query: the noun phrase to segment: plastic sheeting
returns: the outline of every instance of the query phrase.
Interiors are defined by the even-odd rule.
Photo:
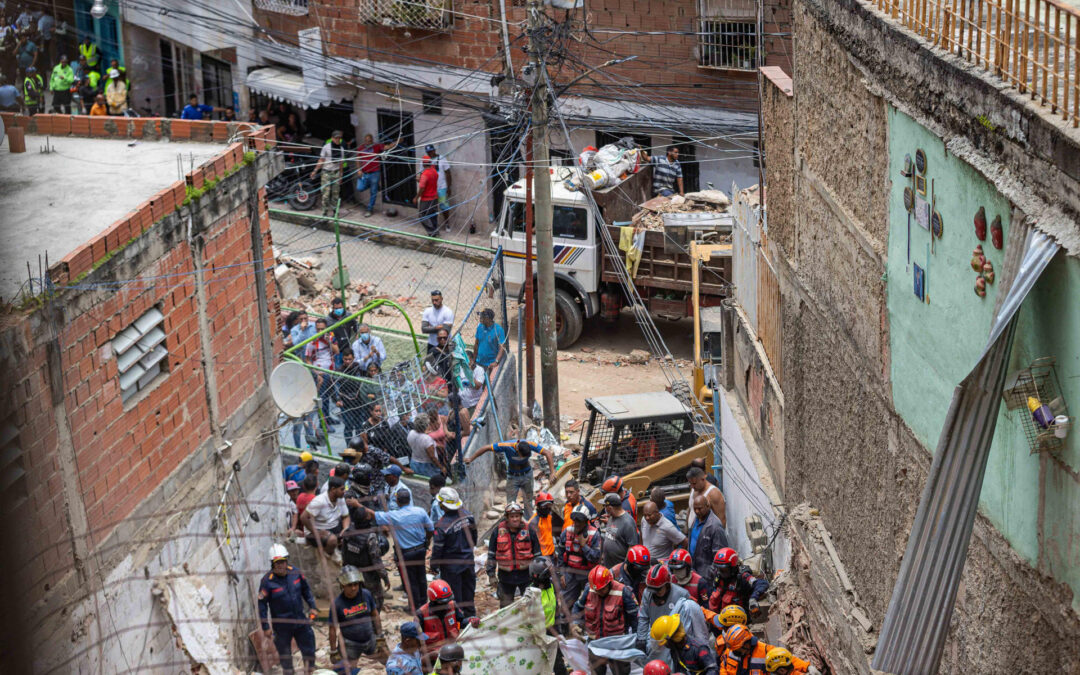
[[[966,557],[991,444],[994,434],[1015,326],[1015,318],[1021,304],[1060,246],[1041,233],[1032,231],[1027,234],[1024,253],[1009,290],[996,315],[987,348],[969,375],[956,387],[909,537],[901,568],[885,618],[872,665],[876,669],[900,675],[924,675],[937,672]]]
[[[459,636],[458,641],[465,650],[466,662],[462,672],[466,675],[512,675],[549,674],[553,672],[558,644],[557,639],[546,634],[544,614],[539,589],[529,588],[523,596],[513,603],[483,618],[478,627],[467,626]]]

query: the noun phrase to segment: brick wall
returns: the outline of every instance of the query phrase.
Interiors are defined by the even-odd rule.
[[[20,602],[32,603],[45,598],[50,587],[76,567],[74,545],[93,550],[212,434],[214,418],[221,426],[232,417],[242,423],[244,404],[265,385],[260,312],[266,311],[275,327],[277,303],[271,269],[263,272],[268,295],[266,306],[260,308],[256,289],[255,250],[269,261],[272,247],[266,199],[255,173],[273,159],[258,152],[254,161],[245,160],[244,149],[264,149],[273,142],[272,127],[241,129],[245,136],[177,183],[163,190],[49,270],[58,290],[33,311],[8,313],[0,324],[0,362],[6,385],[0,389],[0,423],[19,432],[20,466],[26,473],[27,496],[0,528],[13,544],[4,553]],[[110,341],[152,307],[163,315],[168,371],[125,403],[121,397],[117,364]],[[10,120],[33,131],[56,128],[58,119],[82,130],[79,116],[37,116]],[[159,135],[192,134],[192,126],[181,132],[177,120],[146,120],[140,127]],[[217,411],[210,408],[204,360],[215,368]],[[210,354],[205,354],[199,332],[199,310],[205,311],[210,327]],[[134,134],[135,120],[112,120],[121,126],[103,130],[104,135]],[[194,273],[198,259],[204,268],[204,304],[200,305]],[[253,249],[251,209],[259,220]],[[197,134],[233,136],[215,133],[217,122]],[[188,243],[193,235],[204,243],[201,247]],[[78,536],[81,521],[88,537]],[[99,135],[88,126],[84,135]]]
[[[584,96],[611,97],[611,85],[645,83],[657,88],[629,92],[631,99],[643,94],[669,104],[699,105],[756,110],[756,73],[749,71],[707,69],[698,67],[697,22],[698,0],[600,0],[587,4],[588,28],[662,33],[653,35],[597,33],[595,43],[586,37],[587,48],[574,42],[571,51],[593,65],[621,56],[638,55],[636,60],[604,68],[604,75],[577,83],[572,93]],[[499,73],[505,70],[498,0],[455,0],[453,27],[438,33],[411,27],[412,38],[406,38],[404,29],[367,25],[357,20],[356,3],[349,0],[311,0],[307,17],[288,17],[256,9],[256,18],[286,35],[294,35],[298,29],[320,26],[328,56],[412,64],[434,64]],[[790,0],[771,0],[765,6],[763,52],[767,65],[778,65],[790,73]],[[516,69],[525,62],[521,24],[526,20],[525,2],[505,0],[512,56]],[[752,17],[757,13],[755,3],[736,0],[730,4]],[[579,35],[584,25],[578,20]]]

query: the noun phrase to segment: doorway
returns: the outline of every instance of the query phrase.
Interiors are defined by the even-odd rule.
[[[491,115],[485,115],[485,122],[488,132],[488,143],[490,156],[492,187],[492,209],[489,219],[493,221],[500,217],[504,198],[504,191],[519,178],[519,151],[521,139],[516,126],[508,125],[505,119]]]
[[[417,186],[414,141],[413,117],[411,113],[400,113],[396,111],[379,109],[377,112],[378,142],[386,144],[398,141],[397,146],[387,154],[386,158],[381,162],[381,181],[383,202],[407,206],[412,205]]]
[[[696,155],[696,146],[690,139],[683,137],[675,137],[672,142],[679,149],[679,162],[681,166],[683,174],[684,192],[695,192],[700,190],[700,165],[697,160]]]
[[[210,106],[224,108],[233,106],[233,92],[231,67],[228,63],[204,54],[201,58],[201,67],[203,79],[203,103]]]

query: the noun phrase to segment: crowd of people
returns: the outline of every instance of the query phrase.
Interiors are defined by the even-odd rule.
[[[508,503],[483,543],[476,519],[441,473],[430,479],[431,508],[415,506],[412,491],[400,481],[408,466],[371,444],[355,444],[334,469],[318,495],[318,463],[309,455],[284,470],[292,506],[290,523],[313,545],[341,564],[341,594],[332,602],[331,656],[343,673],[363,656],[383,656],[387,675],[460,672],[464,650],[456,641],[464,626],[478,623],[476,606],[478,546],[487,545],[485,572],[502,608],[534,588],[540,593],[548,633],[587,642],[624,635],[628,645],[625,658],[590,656],[590,673],[628,675],[631,661],[644,655],[648,675],[738,675],[753,673],[817,673],[816,668],[783,648],[768,644],[750,629],[770,584],[743,564],[725,536],[723,496],[703,460],[694,460],[685,476],[690,488],[689,513],[683,524],[663,488],[655,487],[641,503],[616,475],[604,480],[598,508],[584,497],[576,480],[565,482],[562,510],[555,509],[555,496],[542,490],[533,495],[533,456],[552,462],[550,451],[524,439],[480,447],[466,462],[492,451],[506,458]],[[264,630],[270,630],[283,660],[290,660],[295,630],[311,630],[304,616],[305,586],[287,576],[296,572],[285,566],[275,567],[265,579],[266,599],[260,604]],[[391,583],[382,559],[391,544],[412,620],[400,626],[401,642],[390,654],[379,618]],[[291,584],[296,587],[283,600],[293,604],[274,610],[273,587]],[[313,639],[306,634],[295,642],[310,668],[314,658]],[[569,672],[559,651],[553,671],[561,675]],[[263,607],[287,626],[280,634]],[[272,563],[277,566],[284,549],[274,548]]]

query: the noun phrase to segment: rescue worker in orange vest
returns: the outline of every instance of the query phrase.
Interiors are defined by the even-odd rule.
[[[435,656],[443,644],[455,641],[466,618],[461,609],[456,605],[451,587],[446,581],[437,579],[430,584],[427,590],[428,602],[419,608],[415,618],[421,629],[421,631],[430,637],[424,642],[423,657],[433,663]],[[480,621],[474,617],[468,620],[475,625]]]
[[[486,570],[490,581],[497,582],[497,591],[501,608],[513,603],[517,592],[524,594],[530,583],[529,566],[534,557],[540,555],[540,544],[536,534],[529,529],[523,519],[524,508],[520,503],[511,502],[506,505],[503,519],[497,523],[490,537]]]
[[[692,599],[703,607],[707,607],[712,588],[710,582],[693,570],[693,561],[689,552],[684,549],[675,549],[667,560],[667,565],[672,574],[673,581],[688,591]]]
[[[727,646],[727,650],[721,661],[719,671],[720,675],[763,675],[767,672],[766,659],[768,652],[774,648],[755,637],[746,626],[736,624],[725,631],[723,638]],[[819,671],[811,666],[808,662],[791,657],[793,667],[814,675],[820,675]]]
[[[612,475],[607,478],[602,485],[602,491],[605,493],[614,493],[619,495],[623,501],[622,508],[633,516],[635,523],[638,519],[636,509],[637,504],[636,499],[630,491],[624,487],[622,478],[616,475]]]
[[[820,671],[814,666],[807,664],[807,667],[800,667],[797,663],[808,663],[796,658],[787,649],[780,647],[774,647],[766,653],[765,664],[767,673],[775,673],[778,675],[820,675]]]
[[[553,512],[554,497],[548,492],[539,492],[536,497],[536,510],[528,524],[529,529],[535,533],[540,543],[541,554],[554,559],[555,549],[555,544],[563,528],[563,518],[558,514]]]
[[[710,610],[719,611],[730,604],[739,604],[751,617],[759,613],[758,599],[766,593],[769,587],[768,581],[754,577],[747,566],[740,566],[738,554],[732,548],[721,548],[716,552],[711,570],[713,591],[710,596],[708,605]]]
[[[689,675],[718,675],[716,655],[711,645],[690,636],[682,623],[681,616],[677,613],[657,618],[653,623],[650,633],[659,646],[668,648],[673,663],[684,670]]]
[[[564,527],[570,524],[571,520],[571,514],[574,509],[581,507],[585,509],[588,515],[590,521],[594,519],[598,516],[598,511],[591,503],[581,497],[580,486],[576,480],[570,478],[564,486],[564,490],[565,502],[562,516]]]
[[[599,563],[602,555],[601,538],[598,530],[590,525],[588,511],[580,505],[571,512],[571,525],[563,528],[557,548],[558,561],[561,566],[564,606],[574,606],[587,582],[588,572]]]
[[[638,608],[631,592],[622,584],[616,581],[608,568],[598,565],[588,573],[588,586],[573,607],[572,614],[574,621],[571,630],[574,637],[581,637],[582,627],[589,640],[626,634],[635,628]],[[630,663],[610,661],[590,654],[590,666],[596,675],[603,675],[609,670],[614,675],[629,675]]]
[[[631,547],[628,551],[625,561],[614,566],[611,571],[615,579],[632,590],[636,601],[640,603],[645,587],[645,578],[651,564],[651,555],[645,546],[640,544]]]

